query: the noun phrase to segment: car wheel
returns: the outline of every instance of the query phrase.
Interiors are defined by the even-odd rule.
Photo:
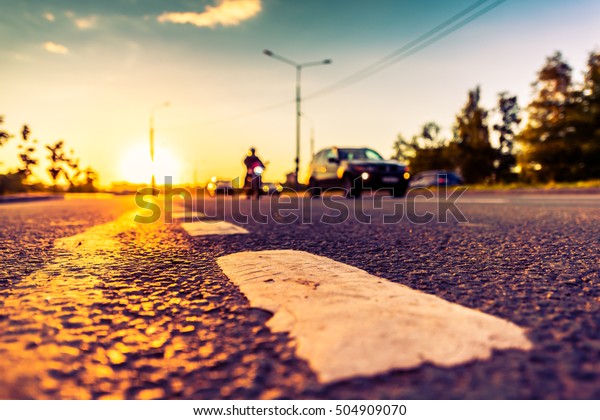
[[[349,176],[347,175],[343,177],[342,187],[345,192],[345,196],[348,198],[358,198],[361,196],[362,190],[359,188],[361,187],[355,188],[355,184],[353,179]]]
[[[399,197],[403,197],[406,193],[407,189],[407,186],[405,185],[398,185],[393,188],[393,196],[399,198]]]
[[[319,197],[321,194],[321,189],[318,185],[315,180],[311,178],[309,181],[309,188],[308,192],[310,197]]]

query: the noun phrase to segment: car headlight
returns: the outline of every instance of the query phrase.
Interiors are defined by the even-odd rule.
[[[363,180],[367,180],[369,177],[370,176],[369,173],[365,172],[364,171],[361,175],[361,177]]]

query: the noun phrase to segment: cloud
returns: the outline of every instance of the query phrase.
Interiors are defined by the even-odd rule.
[[[189,23],[199,27],[208,27],[213,28],[218,25],[227,26],[234,26],[245,20],[252,18],[262,10],[261,0],[217,0],[216,6],[207,6],[203,12],[170,12],[164,13],[157,18],[159,22],[169,22],[183,24]]]
[[[75,25],[76,25],[78,29],[84,30],[89,29],[95,26],[97,20],[97,16],[89,16],[87,17],[83,17],[75,19]]]
[[[42,45],[43,46],[45,50],[51,53],[64,55],[68,54],[69,50],[66,46],[49,41]]]
[[[47,12],[48,13],[44,13],[43,16],[45,19],[51,22],[52,22],[56,19],[55,18],[54,14]]]

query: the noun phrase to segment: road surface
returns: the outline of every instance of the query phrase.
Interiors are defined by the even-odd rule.
[[[268,200],[197,199],[177,202],[198,213],[165,218],[163,196],[158,196],[162,217],[154,223],[134,223],[135,215],[148,217],[150,211],[140,209],[131,197],[68,199],[60,201],[0,205],[0,373],[0,398],[145,398],[250,399],[262,398],[391,399],[501,399],[524,398],[599,399],[600,389],[600,196],[591,194],[467,194],[440,202],[423,196],[411,199],[348,200],[338,197]],[[307,359],[301,357],[296,340],[286,332],[269,328],[272,312],[251,306],[247,296],[219,267],[220,258],[243,252],[294,250],[316,255],[510,323],[523,329],[532,348],[492,350],[491,357],[448,366],[426,361],[414,367],[324,382]],[[248,233],[190,235],[183,224],[206,223],[207,218],[224,220]],[[376,322],[396,333],[403,330],[383,314]],[[368,363],[379,352],[373,351],[360,357]]]

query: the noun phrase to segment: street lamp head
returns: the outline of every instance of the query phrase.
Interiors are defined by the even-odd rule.
[[[266,49],[262,51],[264,52],[263,53],[268,56],[273,56],[273,52],[267,49]]]
[[[332,60],[330,59],[325,59],[323,62],[323,64],[331,64],[332,62]]]

